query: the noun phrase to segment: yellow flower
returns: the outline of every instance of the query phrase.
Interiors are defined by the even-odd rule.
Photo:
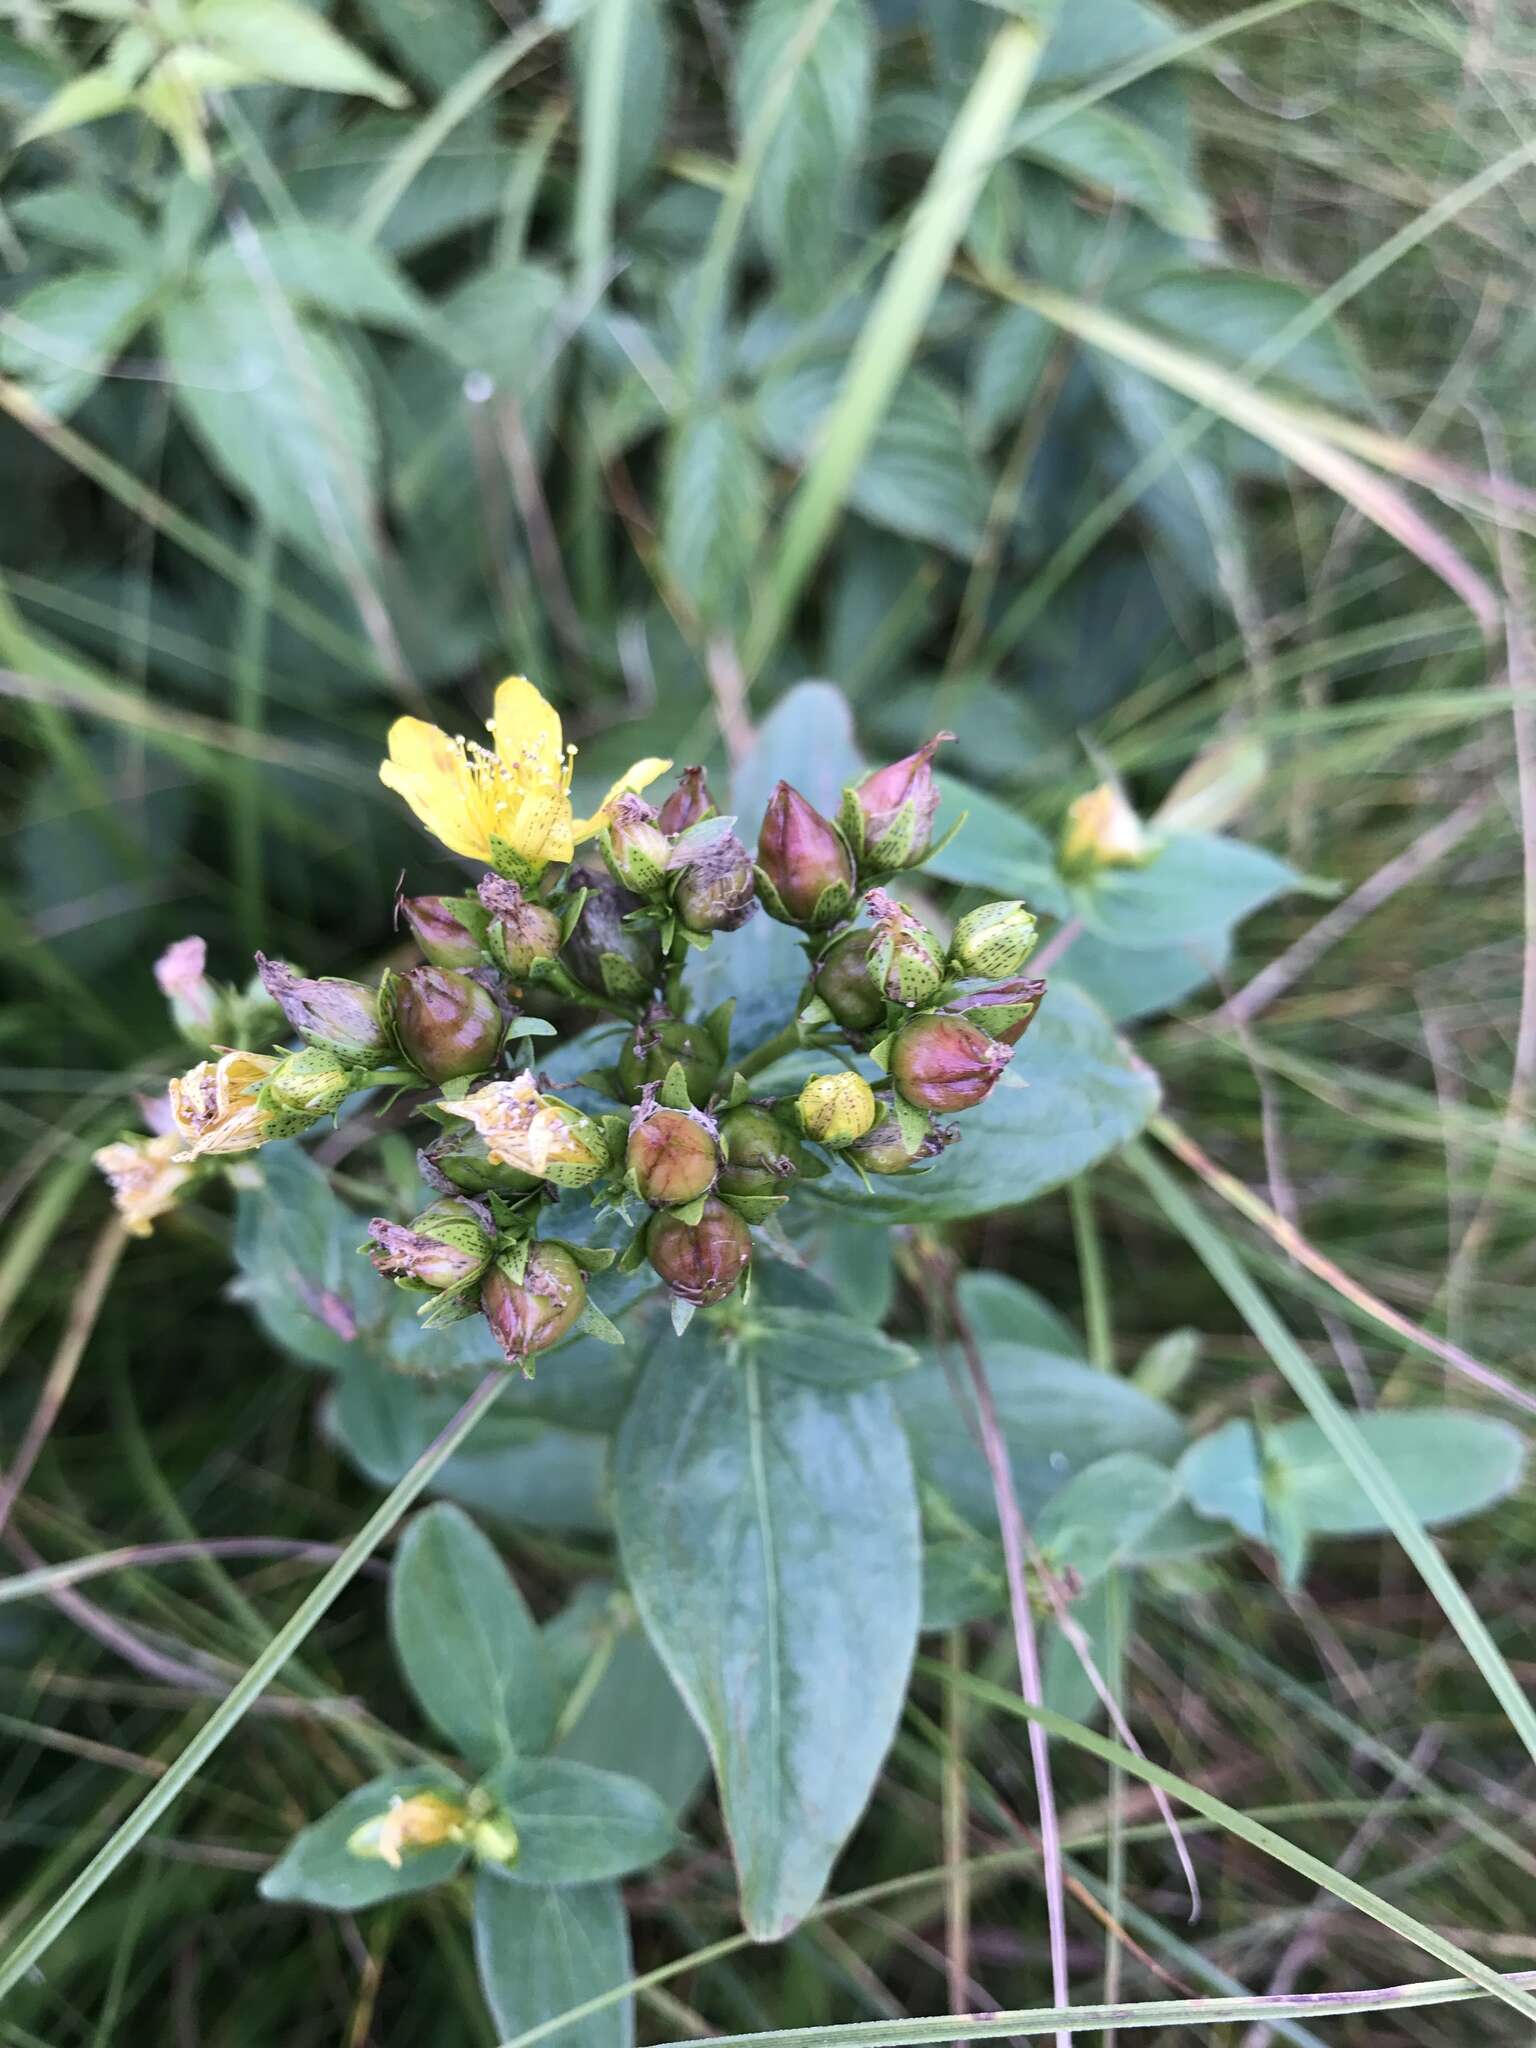
[[[1108,780],[1070,804],[1058,856],[1060,868],[1065,874],[1083,874],[1102,867],[1141,865],[1149,859],[1155,847],[1141,821],[1117,784]]]
[[[670,767],[670,761],[649,757],[634,764],[610,789],[594,817],[574,820],[569,795],[575,749],[564,744],[560,717],[528,680],[513,676],[498,685],[490,725],[492,747],[450,735],[423,720],[402,717],[389,728],[389,758],[379,769],[382,782],[403,797],[421,823],[452,852],[483,861],[524,886],[532,885],[548,862],[570,860],[576,844],[596,834],[610,808],[623,794],[644,788]]]
[[[93,1154],[93,1162],[109,1182],[113,1201],[129,1234],[142,1238],[151,1235],[153,1222],[173,1208],[184,1185],[195,1176],[193,1168],[179,1159],[183,1140],[173,1132],[156,1136],[137,1136],[103,1146]]]
[[[422,1791],[405,1798],[396,1797],[385,1812],[372,1818],[353,1831],[346,1844],[350,1853],[361,1858],[382,1860],[395,1871],[402,1868],[405,1851],[423,1850],[464,1841],[467,1809],[434,1791]]]
[[[441,1101],[436,1107],[470,1122],[486,1143],[489,1160],[564,1186],[580,1186],[599,1176],[609,1161],[602,1129],[580,1111],[541,1094],[531,1075],[525,1071],[509,1081],[489,1083],[457,1101]]]
[[[184,1146],[173,1157],[182,1162],[213,1154],[233,1154],[249,1151],[274,1138],[290,1136],[311,1126],[315,1116],[284,1109],[270,1102],[265,1085],[282,1062],[276,1057],[226,1048],[216,1062],[204,1060],[169,1084],[170,1107]]]

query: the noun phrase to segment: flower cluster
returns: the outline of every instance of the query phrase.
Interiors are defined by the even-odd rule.
[[[414,718],[395,722],[382,778],[446,847],[489,868],[464,895],[401,896],[396,907],[422,958],[371,985],[320,977],[258,954],[256,981],[243,998],[208,983],[201,940],[180,941],[157,970],[178,1022],[209,1054],[171,1084],[160,1128],[98,1154],[128,1228],[143,1235],[212,1164],[310,1129],[361,1091],[411,1092],[430,1129],[417,1157],[432,1200],[408,1222],[374,1217],[366,1248],[379,1271],[424,1299],[423,1314],[434,1325],[481,1315],[509,1363],[523,1366],[578,1327],[618,1340],[587,1286],[606,1265],[650,1266],[671,1293],[676,1322],[735,1293],[750,1273],[754,1230],[772,1234],[796,1181],[844,1170],[868,1177],[922,1172],[960,1133],[943,1119],[980,1105],[1002,1078],[1044,995],[1044,982],[1021,978],[1037,933],[1023,902],[984,903],[943,938],[889,891],[936,851],[934,753],[948,733],[846,789],[835,821],[783,781],[771,793],[753,852],[717,808],[701,768],[688,767],[657,808],[641,795],[671,763],[639,761],[584,821],[571,814],[572,757],[556,715],[527,681],[512,678],[497,689],[490,747],[451,737]],[[801,932],[808,970],[796,1013],[774,1041],[732,1059],[730,1005],[699,1015],[690,1006],[687,958],[762,913]],[[620,1021],[614,1063],[559,1094],[539,1071],[528,1044],[554,1030],[542,1010],[596,1010]],[[595,1251],[543,1227],[565,1190],[629,1221],[627,1248]],[[292,1042],[266,1053],[248,1043],[280,1015]]]

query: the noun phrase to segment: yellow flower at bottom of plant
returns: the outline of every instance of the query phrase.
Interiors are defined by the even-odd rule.
[[[149,1237],[154,1221],[173,1209],[184,1186],[194,1177],[194,1168],[180,1159],[183,1139],[174,1132],[155,1136],[138,1136],[107,1144],[93,1153],[93,1163],[109,1182],[113,1202],[129,1235]]]
[[[401,1870],[406,1851],[426,1850],[465,1840],[467,1808],[430,1789],[393,1800],[386,1811],[363,1823],[348,1839],[348,1852],[358,1857],[382,1860],[392,1869]]]
[[[1117,784],[1108,780],[1070,804],[1058,854],[1059,866],[1064,874],[1084,874],[1103,867],[1142,865],[1154,854],[1154,843],[1136,812]]]
[[[226,1048],[217,1061],[203,1061],[168,1084],[172,1114],[183,1143],[175,1158],[183,1162],[214,1154],[234,1154],[252,1150],[271,1139],[291,1135],[312,1125],[314,1117],[286,1111],[272,1104],[265,1094],[266,1083],[282,1062],[276,1057]]]
[[[491,1082],[456,1101],[442,1101],[436,1107],[470,1122],[485,1142],[489,1160],[564,1186],[580,1186],[596,1178],[609,1165],[608,1146],[600,1125],[579,1110],[541,1094],[531,1074],[524,1072],[508,1081]]]
[[[483,861],[522,886],[532,886],[549,862],[570,860],[578,843],[595,835],[619,797],[646,787],[672,765],[654,756],[638,761],[612,785],[597,813],[585,820],[574,819],[569,795],[575,747],[565,745],[560,717],[526,678],[510,677],[497,686],[490,728],[492,746],[450,735],[426,721],[407,717],[395,721],[388,735],[389,757],[380,767],[381,780],[403,798],[421,823],[451,852]]]

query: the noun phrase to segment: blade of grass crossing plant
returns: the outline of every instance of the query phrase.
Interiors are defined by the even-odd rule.
[[[1437,1931],[1259,1822],[1168,1770],[1065,1717],[1023,1701],[1014,1692],[973,1675],[955,1673],[934,1659],[919,1659],[918,1670],[961,1686],[994,1708],[1041,1724],[1054,1739],[1064,1740],[1133,1777],[1156,1786],[1258,1850],[1363,1913],[1531,2019],[1536,2019],[1536,1998]]]
[[[743,663],[749,682],[771,655],[827,539],[900,380],[910,364],[929,315],[968,224],[983,183],[1000,154],[1038,64],[1053,10],[1046,10],[1038,21],[1009,20],[996,34],[944,144],[897,253],[859,335],[820,443],[788,510],[781,543],[762,605],[749,631]]]
[[[213,1712],[171,1766],[69,1886],[0,1961],[0,1998],[20,1983],[156,1823],[230,1733],[413,1503],[489,1410],[506,1379],[500,1372],[488,1375],[447,1426],[398,1483]]]
[[[629,38],[632,0],[596,0],[590,19],[590,52],[582,104],[581,141],[573,229],[579,291],[586,302],[595,303],[605,287],[611,255],[613,215],[618,171],[620,130],[624,113],[625,54]]]
[[[1472,1603],[1377,1454],[1370,1448],[1315,1366],[1245,1268],[1233,1243],[1212,1225],[1180,1183],[1139,1142],[1127,1147],[1125,1157],[1172,1225],[1194,1249],[1305,1406],[1324,1437],[1407,1552],[1530,1754],[1536,1761],[1536,1711]]]

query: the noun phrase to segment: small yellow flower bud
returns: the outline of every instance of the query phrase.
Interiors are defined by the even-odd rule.
[[[393,1800],[385,1812],[364,1822],[348,1839],[348,1853],[367,1860],[381,1860],[394,1870],[402,1869],[407,1853],[464,1841],[468,1817],[466,1807],[434,1791],[427,1790]]]
[[[847,1071],[814,1077],[806,1082],[797,1101],[801,1123],[807,1137],[831,1149],[840,1149],[865,1135],[874,1125],[879,1110],[870,1084],[856,1074]]]
[[[1063,873],[1082,875],[1103,867],[1140,865],[1149,858],[1154,848],[1141,821],[1117,784],[1106,781],[1071,804],[1057,857]]]

